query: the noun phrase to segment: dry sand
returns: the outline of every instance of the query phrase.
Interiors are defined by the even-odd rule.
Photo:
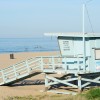
[[[42,93],[41,91],[45,90],[44,89],[44,84],[34,85],[29,85],[23,82],[24,83],[18,84],[15,86],[9,87],[11,86],[0,86],[0,100],[3,100],[5,97],[10,96],[20,96],[33,95],[37,95]],[[10,59],[10,54],[0,54],[0,69],[4,68],[16,63],[32,57],[39,56],[54,56],[59,55],[59,52],[37,52],[35,53],[29,52],[25,53],[14,53],[14,58],[16,59]],[[42,80],[44,79],[44,74],[40,74],[38,75],[37,75],[26,80],[28,80],[35,81],[39,79]]]

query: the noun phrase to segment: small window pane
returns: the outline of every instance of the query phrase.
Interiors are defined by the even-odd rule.
[[[100,49],[96,49],[95,52],[95,59],[100,59]]]

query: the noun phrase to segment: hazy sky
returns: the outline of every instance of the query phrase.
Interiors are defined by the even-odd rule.
[[[82,30],[82,2],[87,0],[0,0],[0,36],[1,38],[14,37],[34,37],[39,35],[40,37],[43,33],[48,32],[81,32]],[[100,32],[100,0],[94,0],[87,4],[87,6],[91,20],[91,21],[93,25],[94,32]],[[89,22],[86,14],[86,23],[85,21],[86,28],[86,32],[91,32],[91,30]]]

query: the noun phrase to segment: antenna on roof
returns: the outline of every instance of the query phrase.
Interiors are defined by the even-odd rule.
[[[86,50],[85,37],[85,10],[86,4],[92,1],[93,0],[89,0],[85,3],[83,3],[83,27],[82,25],[83,29],[82,27],[83,31],[83,56],[84,62],[83,60],[84,69],[86,64],[85,58],[86,60]],[[88,16],[89,16],[89,15],[88,14]],[[89,21],[90,21],[90,20],[89,19]],[[92,25],[92,24],[91,23],[91,25]],[[85,69],[84,70],[85,72]]]
[[[83,4],[83,29],[82,27],[83,31],[83,57],[84,61],[83,62],[84,68],[85,68],[86,63],[85,61],[86,57],[86,55],[85,48],[86,50],[85,43],[85,4]],[[84,69],[84,71],[86,70]]]

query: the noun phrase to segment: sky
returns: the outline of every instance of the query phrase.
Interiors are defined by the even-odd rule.
[[[0,0],[0,38],[21,38],[38,37],[43,36],[44,33],[53,32],[82,32],[82,6],[83,2],[85,2],[88,0]],[[88,9],[89,14],[93,28],[94,32],[99,33],[100,31],[100,0],[92,0],[92,1],[86,4]],[[85,12],[85,32],[92,32],[88,18],[86,11]]]

